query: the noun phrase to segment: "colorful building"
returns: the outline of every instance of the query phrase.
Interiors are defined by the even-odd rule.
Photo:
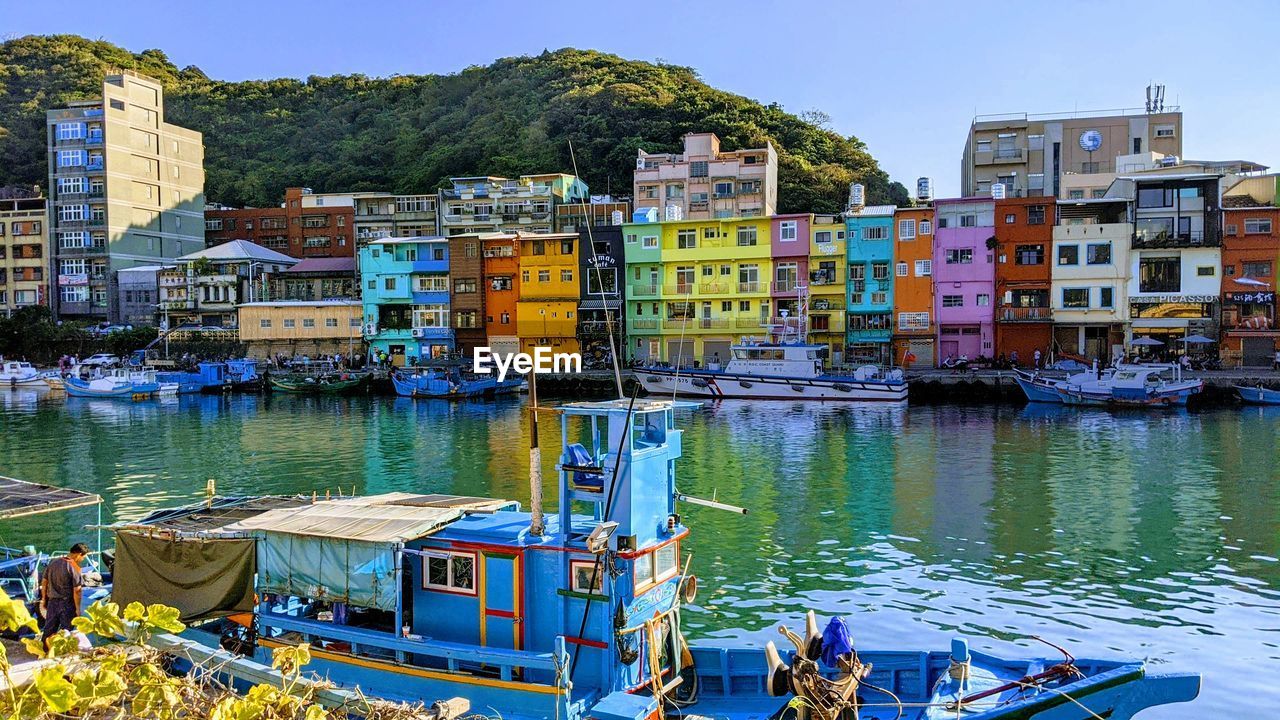
[[[772,218],[755,217],[628,224],[623,228],[628,274],[628,330],[633,359],[685,365],[726,362],[732,345],[743,335],[760,335],[775,316],[772,294]]]
[[[45,197],[0,200],[0,311],[7,315],[20,308],[38,305],[47,305],[49,281],[46,276],[49,253],[49,240]]]
[[[1057,202],[1057,223],[1052,229],[1050,304],[1054,321],[1052,351],[1052,358],[1070,357],[1087,363],[1096,360],[1105,365],[1124,351],[1128,308],[1124,300],[1128,282],[1133,227],[1127,220],[1127,203],[1121,199],[1090,199]]]
[[[621,357],[626,351],[625,324],[623,313],[623,289],[625,261],[622,225],[598,224],[578,231],[580,249],[579,259],[580,297],[578,320],[578,338],[587,367],[611,367],[610,331],[613,336],[613,346]],[[608,216],[595,216],[598,221]]]
[[[892,337],[893,287],[893,255],[894,205],[855,207],[846,214],[848,300],[847,307],[848,319],[844,362],[848,364],[872,363],[886,365],[891,363],[890,342]]]
[[[239,239],[247,239],[259,245],[299,259],[313,257],[352,257],[355,248],[354,229],[355,215],[351,206],[310,206],[303,203],[312,195],[308,188],[293,187],[285,190],[284,202],[280,206],[263,208],[228,208],[217,206],[206,208],[204,212],[205,242],[208,247]]]
[[[450,297],[450,312],[456,350],[465,357],[470,357],[476,348],[487,345],[485,314],[484,264],[481,255],[481,235],[454,235],[449,237]]]
[[[893,255],[895,259],[893,298],[894,323],[892,349],[894,362],[905,367],[931,367],[937,362],[933,270],[933,245],[935,221],[935,209],[927,204],[919,207],[897,208],[894,215],[896,226]]]
[[[558,352],[579,352],[577,333],[577,317],[580,294],[578,273],[579,257],[579,241],[577,233],[520,233],[518,262],[520,282],[516,313],[516,328],[522,352],[532,353],[535,347],[546,347]]]
[[[339,354],[349,357],[364,350],[361,329],[361,305],[359,300],[345,299],[326,299],[322,300],[286,300],[244,303],[237,307],[240,329],[239,338],[250,356],[260,358],[272,358],[278,355],[319,357]]]
[[[933,266],[935,289],[935,307],[938,329],[938,356],[941,361],[951,358],[966,357],[971,360],[982,357],[993,358],[994,338],[992,299],[994,292],[994,203],[990,199],[972,197],[937,201],[935,205],[937,226],[935,231]]]
[[[1221,342],[1220,354],[1225,366],[1271,366],[1280,344],[1280,333],[1276,326],[1275,284],[1277,264],[1280,257],[1280,176],[1270,175],[1241,180],[1223,193],[1223,214]]]
[[[810,228],[813,215],[804,214],[775,215],[771,217],[770,235],[771,245],[771,272],[770,295],[776,325],[784,325],[784,310],[787,317],[798,318],[800,286],[808,286]]]
[[[1051,269],[1049,259],[1052,243],[1056,206],[1052,198],[1038,197],[1008,198],[995,200],[995,260],[995,354],[997,358],[1016,359],[1018,364],[1025,366],[1031,364],[1036,350],[1047,356],[1052,344]]]
[[[385,353],[394,366],[412,365],[451,353],[455,346],[454,333],[450,323],[450,284],[449,243],[446,237],[394,238],[375,240],[359,250],[365,337],[371,353]]]
[[[496,353],[516,353],[521,349],[516,325],[517,304],[521,287],[519,254],[520,244],[516,235],[509,233],[490,233],[480,235],[484,284],[484,328],[488,346]]]
[[[451,187],[439,191],[440,223],[442,232],[447,235],[498,232],[547,233],[556,231],[557,206],[563,204],[580,204],[588,200],[588,186],[575,176],[559,173],[549,173],[511,178],[485,176],[450,179]]]
[[[847,259],[846,226],[842,217],[830,215],[814,215],[809,222],[810,236],[808,274],[810,341],[827,346],[831,363],[842,364],[845,343],[847,298],[846,293]]]
[[[720,140],[714,133],[689,133],[682,138],[684,150],[680,153],[649,153],[639,149],[633,180],[635,209],[657,208],[661,217],[669,219],[726,219],[736,217],[770,216],[776,212],[778,164],[777,152],[768,141],[762,148],[727,151],[721,149]],[[667,208],[672,208],[676,216],[667,217]]]

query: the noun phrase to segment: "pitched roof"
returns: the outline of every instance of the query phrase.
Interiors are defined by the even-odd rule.
[[[354,273],[356,266],[355,257],[331,257],[329,258],[305,258],[292,267],[283,272],[289,273]]]
[[[299,260],[246,240],[233,240],[193,253],[177,258],[181,261],[192,261],[202,258],[217,261],[251,260],[293,265]]]

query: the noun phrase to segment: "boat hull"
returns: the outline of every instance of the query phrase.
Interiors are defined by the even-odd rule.
[[[131,384],[108,387],[95,387],[88,383],[74,379],[69,379],[64,383],[64,388],[68,396],[74,397],[97,398],[134,399],[145,399],[159,391],[159,385],[150,385],[136,386]]]
[[[359,377],[346,380],[339,380],[331,382],[310,382],[303,380],[286,380],[272,377],[270,381],[273,389],[287,393],[300,394],[339,394],[356,390],[363,384],[363,378]]]
[[[395,389],[398,395],[411,398],[456,400],[476,398],[497,393],[496,384],[494,380],[466,380],[457,382],[446,379],[417,376],[405,376],[394,372],[391,377]]]
[[[1064,401],[1055,386],[1057,381],[1052,382],[1033,377],[1026,377],[1020,374],[1014,378],[1026,396],[1029,402],[1036,402],[1060,404]]]
[[[1272,390],[1261,387],[1255,387],[1233,386],[1239,396],[1244,403],[1254,405],[1271,406],[1280,405],[1280,391]]]
[[[646,391],[654,395],[673,394],[685,397],[784,400],[857,401],[877,401],[902,402],[908,399],[908,387],[905,381],[874,381],[849,378],[792,378],[760,376],[701,371],[675,371],[663,369],[638,369],[636,376]]]

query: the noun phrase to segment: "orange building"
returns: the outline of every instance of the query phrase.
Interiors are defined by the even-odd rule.
[[[918,367],[933,367],[938,360],[936,350],[936,317],[934,312],[933,257],[934,208],[930,205],[910,208],[897,208],[895,213],[894,254],[895,263],[893,300],[894,305],[892,347],[894,363]],[[905,362],[909,352],[915,360]]]
[[[483,252],[483,268],[485,327],[488,344],[494,352],[514,353],[519,351],[520,347],[516,324],[517,308],[520,287],[519,242],[516,234],[502,233],[480,235]]]
[[[1052,249],[1052,231],[1055,224],[1056,206],[1051,198],[1034,196],[995,200],[995,231],[996,253],[995,278],[995,356],[1017,361],[1022,367],[1031,364],[1037,348],[1048,357],[1053,334],[1051,302],[1051,266],[1048,259]]]
[[[1243,180],[1223,194],[1221,351],[1223,364],[1229,367],[1250,366],[1271,366],[1280,343],[1275,300],[1277,265],[1280,260],[1280,196],[1277,192],[1280,176],[1266,176]]]

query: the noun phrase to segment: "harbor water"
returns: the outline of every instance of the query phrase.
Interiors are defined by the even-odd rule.
[[[725,402],[682,413],[684,455],[676,474],[683,492],[750,508],[746,517],[689,505],[680,508],[693,533],[685,545],[701,594],[683,617],[690,638],[718,637],[751,644],[775,638],[778,623],[798,624],[805,610],[850,616],[857,644],[864,648],[942,647],[956,634],[1003,655],[1054,654],[1030,638],[1036,634],[1081,656],[1125,654],[1149,658],[1155,670],[1192,670],[1204,673],[1202,697],[1193,704],[1154,709],[1143,718],[1242,717],[1275,705],[1280,637],[1280,408],[1193,412],[1121,413],[1063,408],[825,405]],[[153,508],[198,500],[212,478],[221,494],[415,491],[503,497],[528,502],[527,417],[523,398],[456,404],[382,397],[188,396],[142,402],[53,398],[32,389],[0,392],[0,475],[99,492],[105,499],[104,519],[137,517]],[[74,539],[95,542],[93,509],[0,524],[2,544],[62,548]],[[542,421],[543,447],[558,447],[558,422]],[[547,478],[553,477],[554,453],[545,453]]]

